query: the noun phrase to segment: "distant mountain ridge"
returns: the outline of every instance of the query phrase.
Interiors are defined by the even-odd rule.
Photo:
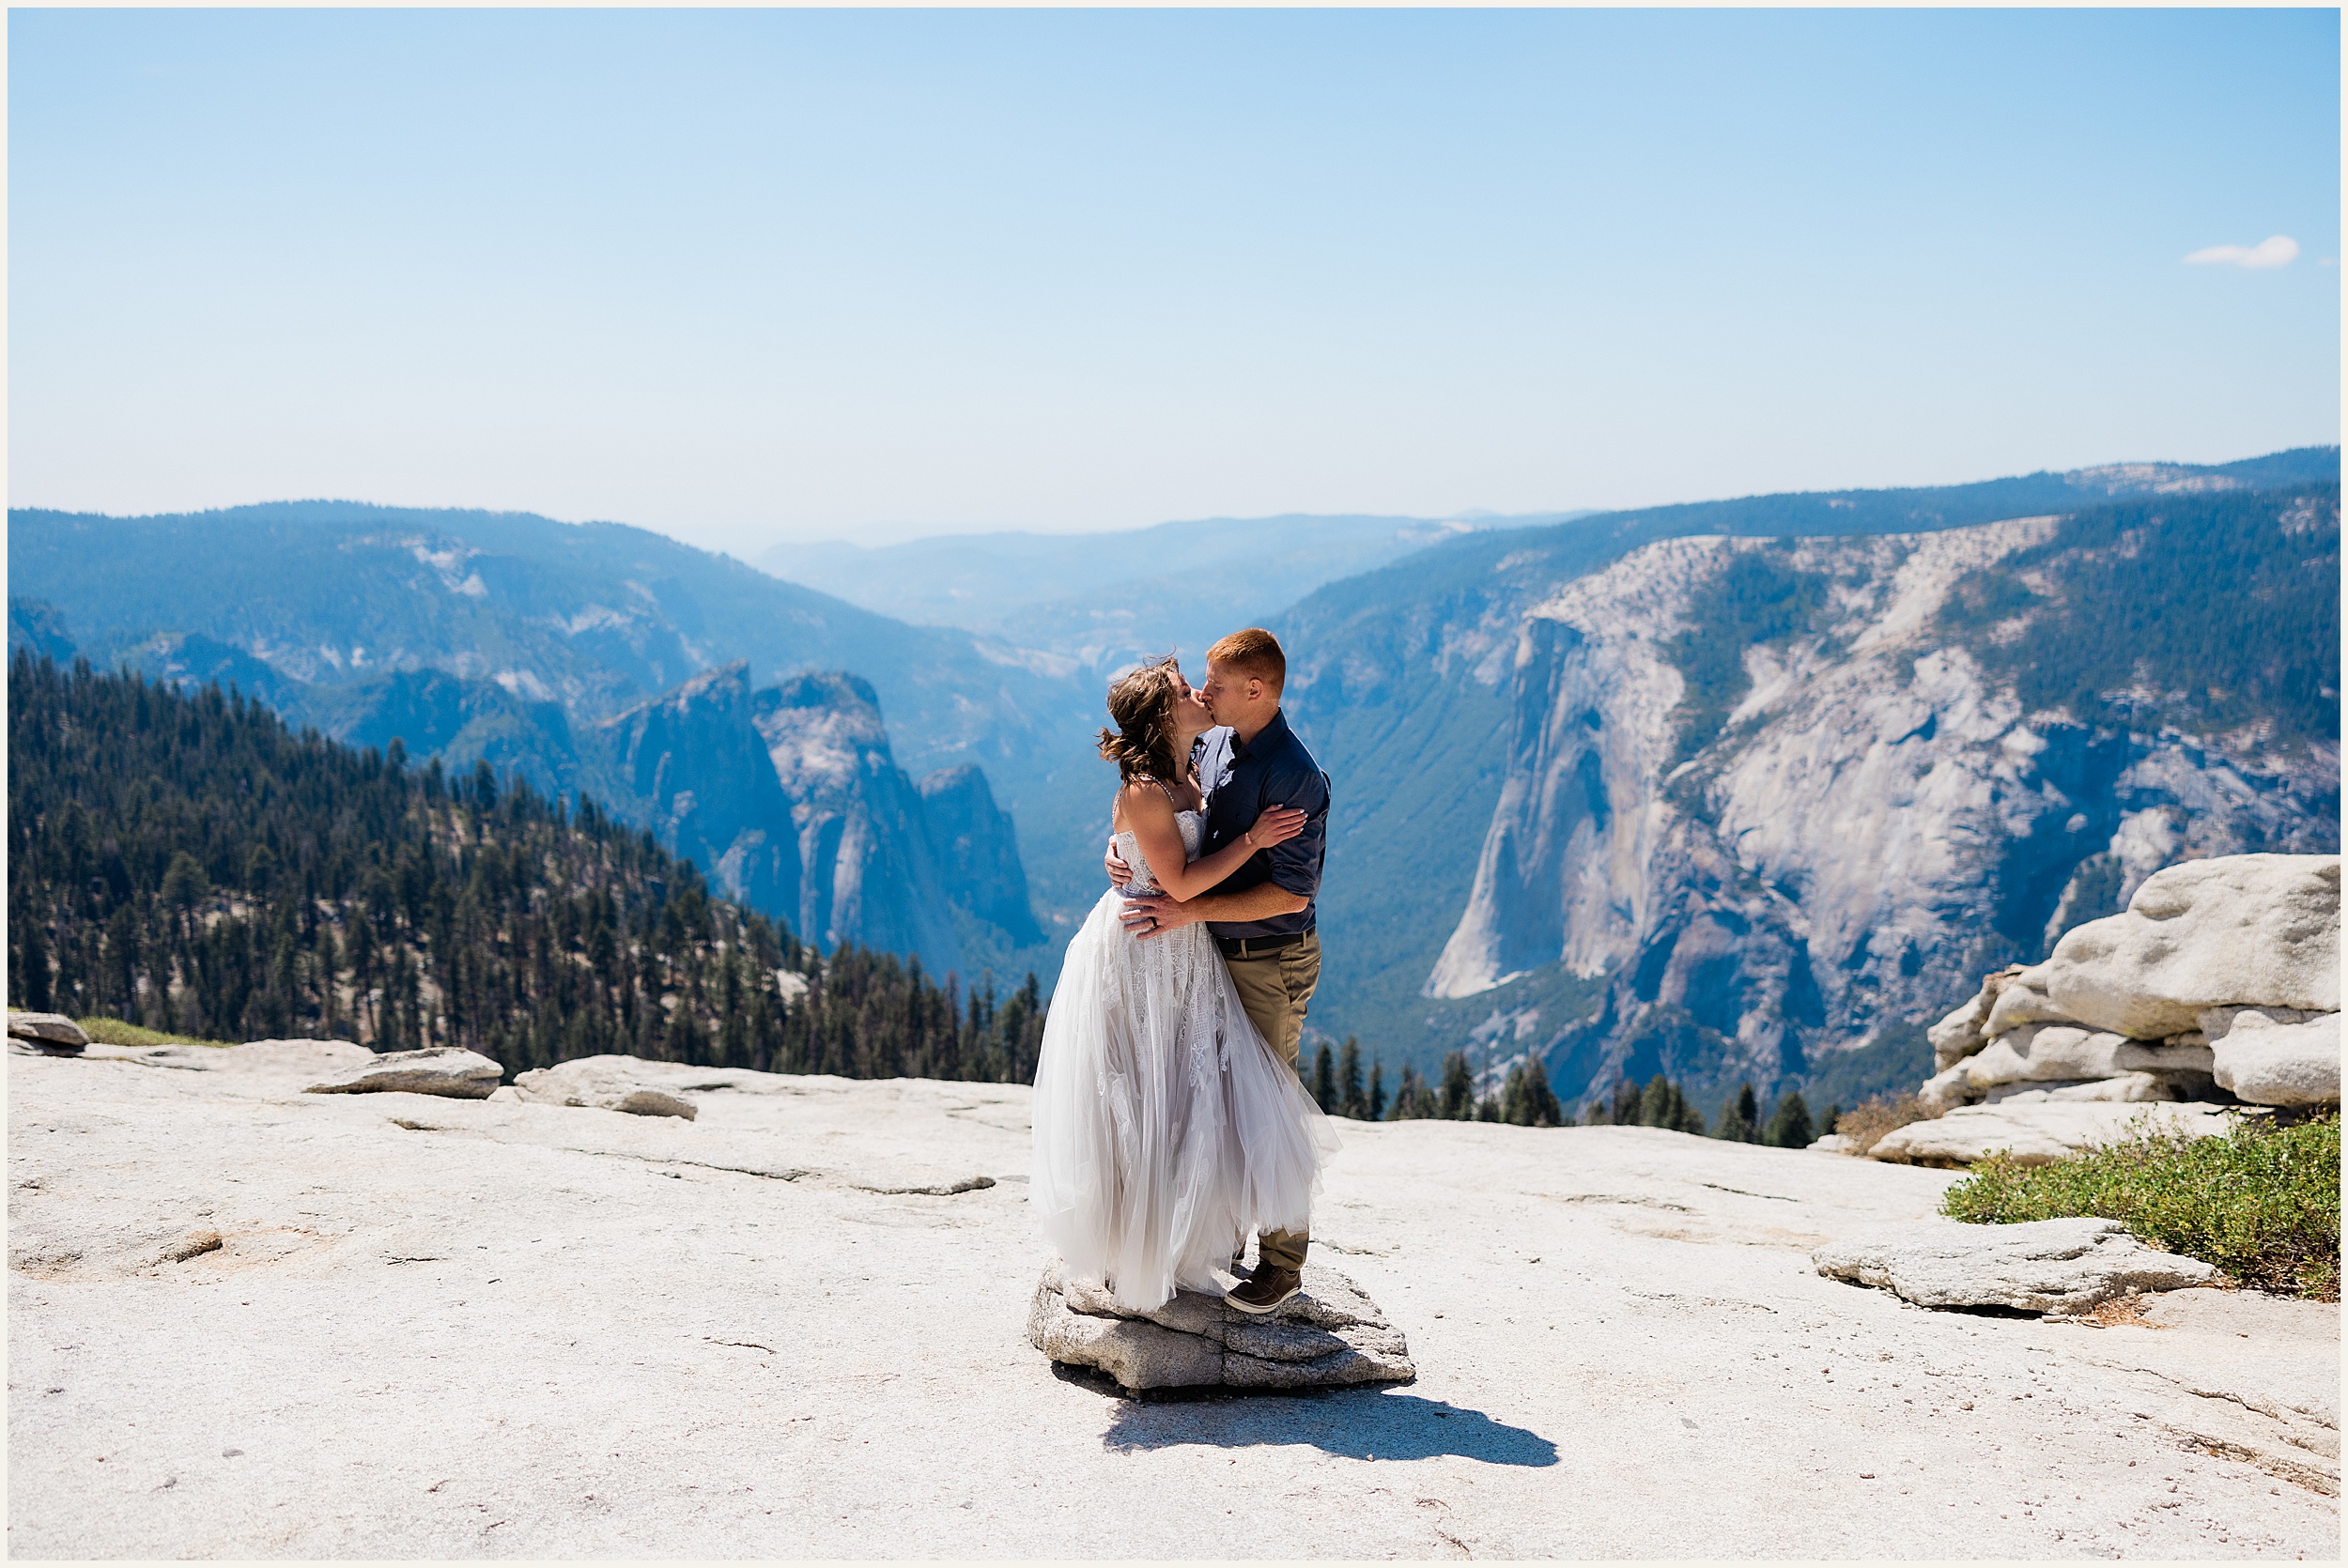
[[[1314,589],[1287,608],[1239,613],[1251,560],[1289,571],[1279,539],[1236,537],[1223,558],[1182,554],[1183,524],[1132,542],[1144,563],[1178,562],[1161,623],[1114,621],[1135,578],[1116,557],[1000,563],[1039,618],[995,632],[907,623],[640,530],[516,515],[308,502],[145,520],[11,512],[11,645],[72,648],[184,680],[226,679],[341,738],[517,768],[546,787],[589,786],[685,844],[721,886],[765,886],[798,925],[809,888],[891,921],[899,952],[943,953],[942,919],[965,966],[1052,974],[1070,922],[1097,898],[1112,775],[1091,751],[1105,666],[1162,635],[1191,639],[1253,619],[1279,629],[1292,658],[1288,708],[1337,786],[1321,915],[1326,965],[1311,1024],[1429,1070],[1449,1047],[1609,1064],[1627,1033],[1669,1022],[1694,1084],[1730,1050],[1656,1013],[1693,995],[1676,980],[1642,998],[1636,967],[1663,927],[1609,952],[1597,974],[1528,955],[1533,905],[1482,870],[1506,793],[1533,776],[1522,740],[1553,716],[1531,670],[1565,669],[1562,644],[1525,653],[1542,605],[1661,540],[1923,535],[2021,518],[2112,517],[2134,496],[2182,508],[2339,479],[2337,447],[2216,465],[2131,464],[1940,487],[1767,496],[1586,515],[1538,526],[1509,518],[1397,543],[1411,519],[1318,519],[1375,525],[1359,547],[1408,552]],[[2124,611],[2089,565],[2167,546],[2137,530],[2012,572],[1985,565],[1954,588],[1933,623],[1983,684],[2024,702],[2035,675],[1998,662],[2016,615],[2053,624],[2037,583],[2061,578],[2085,616]],[[2180,706],[2149,684],[2098,723],[2156,740],[2171,805],[2188,818],[2216,808],[2173,786],[2231,772],[2255,792],[2268,742],[2209,741],[2278,726],[2290,670]],[[1704,757],[1676,755],[1699,720],[1733,728],[1755,690],[1749,652],[1838,636],[1798,593],[1796,602],[1663,661],[1684,684],[1663,773]],[[738,659],[744,695],[818,676],[828,715],[785,756],[737,715],[671,714],[668,736],[628,735],[625,715],[711,701]],[[811,761],[795,798],[783,773],[818,755],[856,757],[860,803],[826,818],[846,844],[855,820],[896,847],[850,864],[853,899],[797,817],[817,794]],[[1497,966],[1429,984],[1480,898]],[[1795,1031],[1800,1057],[1888,1034],[1849,1008]],[[2030,862],[2056,880],[2038,920],[2100,897],[2108,867],[2070,887],[2075,867],[2054,855]],[[1795,572],[1872,595],[1887,592],[1856,557]],[[874,746],[833,745],[867,702],[887,719]],[[2162,804],[2132,739],[2127,770],[2145,811]],[[1599,1047],[1561,1030],[1614,1007]],[[946,889],[927,918],[873,901],[926,898]],[[1522,834],[1555,830],[1568,816],[1521,817]],[[2170,642],[2207,638],[2192,620],[2165,628]],[[1089,574],[1057,599],[1059,570]],[[2291,821],[2331,821],[2318,799]],[[1691,963],[1706,938],[1672,946]],[[1687,593],[1713,592],[1691,567]]]
[[[1220,635],[1263,621],[1321,585],[1385,564],[1442,540],[1474,532],[1567,520],[1585,514],[1566,512],[1517,516],[1414,517],[1393,515],[1292,515],[1171,522],[1132,530],[1059,535],[1010,532],[934,537],[873,547],[849,544],[778,545],[752,559],[775,576],[830,592],[873,610],[923,624],[959,627],[1060,655],[1098,679],[1143,656],[1177,651],[1195,660]]]

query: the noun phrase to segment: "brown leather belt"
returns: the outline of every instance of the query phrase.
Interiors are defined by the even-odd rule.
[[[1264,956],[1303,942],[1310,932],[1299,932],[1282,935],[1242,938],[1215,938],[1216,945],[1226,959],[1246,959]]]

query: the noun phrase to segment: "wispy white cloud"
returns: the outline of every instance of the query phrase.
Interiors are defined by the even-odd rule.
[[[2285,266],[2297,257],[2300,249],[2296,241],[2286,236],[2275,235],[2253,246],[2221,245],[2196,251],[2183,258],[2186,265],[2227,265],[2251,269],[2265,269]]]

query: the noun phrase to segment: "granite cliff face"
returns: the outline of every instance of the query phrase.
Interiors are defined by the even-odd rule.
[[[2338,846],[2338,740],[2267,718],[2196,734],[2160,719],[2217,713],[2237,671],[2212,672],[2199,695],[2152,690],[2055,708],[2034,689],[2030,640],[2119,635],[2079,621],[2083,597],[2111,563],[2048,516],[1909,535],[1778,541],[1712,537],[1660,541],[1562,587],[1522,617],[1511,657],[1507,759],[1468,900],[1424,984],[1428,998],[1494,997],[1508,1038],[1548,1056],[1561,1094],[1661,1070],[1706,1084],[1799,1081],[1840,1051],[1904,1038],[2001,962],[2037,960],[2069,926],[2116,910],[2154,870],[2176,859],[2265,850],[2326,851]],[[2337,498],[2278,497],[2252,520],[2329,556],[2337,586]],[[1506,1000],[1508,983],[1546,968],[1600,983],[1597,1006],[1569,1018]]]
[[[803,870],[791,805],[751,720],[750,686],[746,664],[737,663],[696,676],[660,697],[631,709],[601,726],[617,801],[629,801],[667,847],[694,860],[728,896],[796,923],[798,917]]]
[[[1014,945],[1024,946],[1044,940],[1033,911],[1012,820],[996,805],[983,770],[967,763],[932,773],[919,785],[933,853],[949,887],[957,890],[958,901],[975,916],[1000,929]]]
[[[594,749],[603,755],[602,792],[648,822],[670,848],[692,857],[728,895],[784,918],[802,935],[826,947],[844,942],[919,958],[933,974],[972,971],[956,912],[997,930],[1012,946],[1040,942],[1010,818],[996,807],[982,771],[969,765],[941,771],[918,786],[895,761],[877,699],[870,685],[851,674],[810,674],[753,692],[746,663],[703,673],[599,726]]]
[[[2276,529],[2215,544],[2197,535],[2195,518],[2312,485],[2337,496],[2339,449],[2325,447],[2215,467],[2138,464],[1928,489],[1774,495],[1646,509],[1453,539],[1378,571],[1324,587],[1270,623],[1290,649],[1290,715],[1337,785],[1321,905],[1325,967],[1312,1023],[1338,1038],[1350,1033],[1429,1070],[1451,1047],[1520,1051],[1554,1041],[1562,1020],[1596,1009],[1606,976],[1577,974],[1563,961],[1565,889],[1512,894],[1502,877],[1476,919],[1498,947],[1477,976],[1462,953],[1444,961],[1446,983],[1511,973],[1536,961],[1506,950],[1515,921],[1556,938],[1549,957],[1515,982],[1469,994],[1425,995],[1425,984],[1469,912],[1505,784],[1522,767],[1528,704],[1546,714],[1542,697],[1520,684],[1518,653],[1533,612],[1572,583],[1661,542],[1713,536],[1827,540],[1933,533],[2031,516],[2093,518],[2155,506],[2168,522],[2137,517],[2102,541],[2065,547],[2064,591],[2047,600],[1994,571],[1959,595],[1965,626],[1946,639],[1974,648],[2000,687],[2016,682],[1993,626],[2018,614],[1976,598],[1984,583],[2036,607],[2025,618],[2076,647],[2106,644],[2125,653],[2187,651],[2211,681],[2253,694],[2217,712],[2175,711],[2150,686],[2125,714],[2099,696],[2140,685],[2124,668],[2090,694],[2016,693],[2026,707],[2068,709],[2091,731],[2250,736],[2263,722],[2304,732],[2313,721],[2292,706],[2322,706],[2325,682],[2337,685],[2337,642],[2316,623],[2338,608],[2302,610],[2289,574],[2338,584],[2336,525],[2321,508],[2307,535]],[[2220,567],[2213,598],[2147,578],[2147,568],[2206,561]],[[1924,1059],[1920,1039],[1904,1066],[1884,1065],[1874,1088],[1908,1081]],[[2258,613],[2297,637],[2287,650],[2250,633]],[[2104,562],[2103,585],[2072,581],[2091,557]],[[2108,863],[2082,884],[2082,895],[2115,886]],[[2038,864],[2061,883],[2072,869],[2058,853]],[[1678,764],[1676,739],[1664,746],[1663,772]],[[1782,641],[1783,631],[1754,632],[1751,645]],[[1534,631],[1569,642],[1563,624]],[[2054,566],[2033,561],[2019,571],[2041,576]],[[1496,852],[1527,852],[1516,838]],[[2110,748],[2095,740],[2096,767]]]

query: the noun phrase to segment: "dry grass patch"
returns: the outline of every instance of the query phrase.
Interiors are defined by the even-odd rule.
[[[1884,1137],[1897,1129],[1931,1117],[1914,1093],[1880,1094],[1842,1114],[1831,1130],[1852,1140],[1851,1154],[1864,1156]]]
[[[143,1050],[169,1044],[224,1049],[239,1042],[204,1039],[178,1034],[154,1030],[110,1018],[90,1017],[74,1020],[92,1042]]]

